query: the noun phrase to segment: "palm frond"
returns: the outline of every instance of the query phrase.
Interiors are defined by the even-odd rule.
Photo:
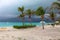
[[[54,20],[56,15],[55,16],[54,12],[50,12],[50,17],[53,21]]]
[[[38,16],[43,15],[45,14],[45,9],[44,11],[43,7],[39,7],[36,11],[36,15],[40,15]]]
[[[50,7],[60,9],[60,3],[58,2],[53,2],[52,6]]]
[[[18,11],[22,11],[22,8],[18,7]]]
[[[29,9],[25,12],[27,12],[27,15],[31,15],[31,9]]]
[[[20,7],[18,7],[18,11],[22,11],[20,12],[24,11],[24,6]]]
[[[55,4],[59,6],[60,8],[60,3],[56,2],[54,2],[53,5]]]

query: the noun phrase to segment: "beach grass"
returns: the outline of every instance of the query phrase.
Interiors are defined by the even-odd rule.
[[[25,25],[19,26],[16,25],[12,27],[16,29],[20,29],[29,28],[36,27],[36,25]]]

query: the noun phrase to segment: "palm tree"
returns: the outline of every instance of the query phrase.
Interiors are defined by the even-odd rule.
[[[50,7],[60,9],[60,3],[58,2],[53,2],[52,6]]]
[[[50,17],[53,21],[53,28],[54,26],[54,25],[56,14],[55,15],[53,11],[56,9],[57,9],[58,13],[60,12],[58,10],[60,10],[60,3],[58,2],[53,2],[50,9],[51,13],[50,12]],[[51,10],[52,10],[52,11],[51,12]]]
[[[43,20],[44,22],[44,16],[45,12],[43,8],[44,7],[39,7],[36,11],[36,15],[41,16],[42,23],[42,27],[44,30],[44,25]]]
[[[30,9],[28,9],[26,13],[28,15],[29,19],[30,23],[31,21],[31,17],[34,13],[34,11]],[[32,23],[31,24],[32,26]]]
[[[56,16],[53,11],[51,12],[50,13],[50,17],[53,22],[52,26],[54,27],[55,23],[55,16]]]
[[[24,16],[25,18],[24,10],[24,6],[20,7],[18,7],[18,12],[19,10],[22,14],[19,15],[20,18],[22,18],[23,26],[24,24]]]

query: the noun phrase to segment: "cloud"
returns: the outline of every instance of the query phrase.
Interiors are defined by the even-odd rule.
[[[55,1],[57,0],[19,0],[20,3],[18,4],[23,5],[32,5],[41,4],[39,5],[43,4],[47,4]]]
[[[44,4],[44,8],[46,3],[47,4],[49,5],[50,2],[52,2],[52,0],[0,0],[0,17],[13,17],[17,16],[19,12],[18,12],[17,8],[20,6],[23,6],[27,8],[30,7],[32,9],[35,7],[39,6]]]
[[[5,7],[16,4],[17,3],[19,2],[16,0],[0,0],[0,8]]]
[[[0,0],[0,17],[8,17],[6,18],[11,17],[15,17],[16,15],[15,11],[16,13],[17,11],[16,12],[17,8],[18,7],[16,7],[18,3],[18,1],[16,0]]]

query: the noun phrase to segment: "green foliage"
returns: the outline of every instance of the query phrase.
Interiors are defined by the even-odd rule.
[[[50,7],[56,9],[60,9],[60,3],[58,2],[53,2],[52,6]]]
[[[31,13],[31,9],[28,9],[27,12],[28,16],[29,15],[33,14]]]
[[[30,16],[29,17],[30,19],[33,14],[34,16],[35,11],[30,9],[29,9],[27,10],[26,11],[26,15]]]
[[[53,22],[51,25],[54,27],[55,25],[55,16],[56,16],[53,11],[50,13],[50,17]]]
[[[43,7],[39,7],[36,11],[36,15],[41,16],[41,20],[43,21],[44,19],[45,9],[44,11]],[[44,30],[44,23],[42,21],[42,27]]]
[[[18,11],[19,11],[23,12],[24,10],[24,6],[20,7],[18,7]]]
[[[41,16],[39,15],[44,15],[45,13],[44,9],[42,8],[44,7],[39,7],[36,11],[36,15]]]
[[[26,15],[23,14],[20,14],[19,17],[22,18]]]
[[[32,14],[32,13],[31,9],[28,9],[26,12],[26,13],[29,17],[30,19]]]
[[[26,16],[27,14],[29,18],[31,21],[31,16],[34,15],[35,11],[34,13],[34,10],[28,9],[26,11]]]
[[[54,2],[53,5],[55,5],[55,4],[60,7],[60,3],[56,2]]]
[[[13,26],[13,28],[19,29],[23,28],[21,29],[25,28],[29,28],[36,27],[36,25],[24,25],[20,26]]]
[[[55,16],[54,12],[52,12],[50,13],[50,17],[53,21],[54,20],[56,15]]]
[[[18,7],[18,12],[19,10],[22,14],[19,15],[20,18],[22,18],[23,26],[24,24],[24,16],[25,18],[24,11],[24,6],[20,7]]]
[[[18,7],[18,11],[21,11],[23,13],[18,16],[22,18],[25,16],[23,12],[24,10],[24,6],[20,7]]]

